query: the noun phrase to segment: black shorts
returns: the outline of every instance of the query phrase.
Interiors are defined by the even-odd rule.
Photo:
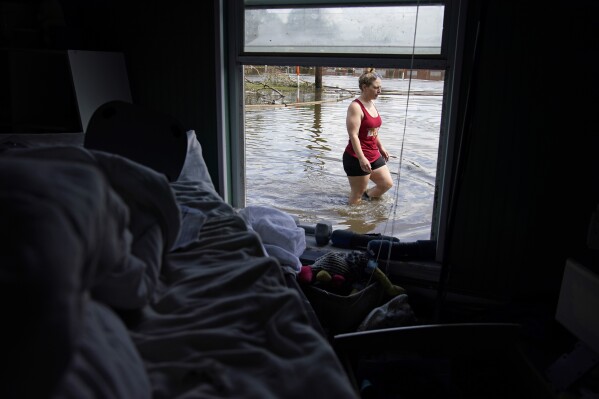
[[[343,166],[347,176],[365,176],[371,174],[364,171],[361,168],[358,158],[355,157],[344,151],[343,158]],[[377,169],[387,164],[386,163],[382,155],[379,158],[370,164],[372,169],[373,170]]]

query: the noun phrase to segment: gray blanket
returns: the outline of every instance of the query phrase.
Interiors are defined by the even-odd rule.
[[[261,239],[246,227],[244,220],[218,196],[212,185],[189,176],[169,185],[163,176],[121,157],[73,147],[13,151],[0,156],[0,208],[2,212],[2,307],[11,323],[9,341],[14,343],[2,361],[12,370],[3,376],[2,397],[205,398],[357,398],[329,343],[310,323],[299,293],[285,284],[284,271],[276,259],[264,255]],[[28,315],[26,324],[17,321]]]

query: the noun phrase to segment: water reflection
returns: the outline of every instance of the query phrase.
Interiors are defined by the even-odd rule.
[[[430,237],[442,99],[443,82],[412,81],[412,89],[430,92],[435,95],[411,96],[406,114],[406,96],[383,91],[376,104],[384,122],[380,131],[382,141],[393,156],[388,165],[396,184],[381,200],[367,202],[351,207],[347,204],[349,185],[340,160],[348,140],[345,124],[346,110],[352,99],[299,106],[246,109],[245,117],[246,135],[246,156],[247,204],[271,206],[297,216],[304,223],[314,223],[324,220],[332,221],[334,228],[348,229],[360,233],[379,233],[395,236],[405,240],[426,239]],[[325,76],[322,84],[343,87],[352,91],[357,83],[355,77]],[[387,79],[383,82],[384,90],[398,91],[407,88],[407,81]],[[309,93],[312,98],[327,98],[324,91]],[[403,142],[403,159],[400,171],[399,158]]]
[[[321,120],[321,104],[317,104],[309,108],[313,108],[313,122],[311,128],[309,129],[310,135],[307,139],[306,149],[308,150],[308,155],[305,159],[305,171],[314,170],[320,171],[324,169],[326,163],[323,157],[326,153],[330,151],[330,147],[328,146],[326,137],[322,137]]]

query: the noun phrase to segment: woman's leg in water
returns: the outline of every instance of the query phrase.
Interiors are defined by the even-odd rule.
[[[349,198],[349,204],[352,205],[359,203],[361,201],[362,195],[366,190],[368,186],[368,182],[371,175],[366,175],[364,176],[348,176],[349,184],[350,184],[351,192]]]
[[[369,177],[375,184],[375,186],[367,190],[367,195],[372,198],[379,198],[393,186],[393,181],[388,167],[389,166],[385,165],[372,171]]]

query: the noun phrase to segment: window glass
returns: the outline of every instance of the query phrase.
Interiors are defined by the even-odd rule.
[[[443,29],[444,5],[427,5],[418,7],[410,6],[346,7],[316,8],[254,9],[245,9],[245,28],[244,51],[248,53],[294,53],[383,54],[407,54],[436,55],[441,54],[441,41]],[[414,32],[416,27],[416,36],[414,44]]]
[[[395,185],[379,200],[365,202],[356,206],[347,206],[350,187],[343,166],[343,153],[349,142],[346,121],[348,105],[360,94],[358,80],[365,69],[357,67],[300,67],[261,65],[244,65],[245,110],[244,114],[246,205],[271,207],[291,214],[303,224],[312,225],[324,221],[330,222],[334,228],[365,234],[377,233],[397,237],[404,241],[426,240],[431,238],[435,195],[445,71],[377,68],[382,80],[382,92],[374,103],[383,120],[379,137],[390,155],[387,165]],[[315,87],[318,80],[322,83],[320,88]]]

